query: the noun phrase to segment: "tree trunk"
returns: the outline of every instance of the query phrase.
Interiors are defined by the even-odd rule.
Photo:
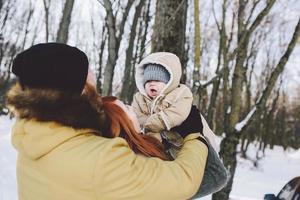
[[[252,121],[260,119],[260,115],[263,110],[270,95],[275,85],[278,78],[283,71],[290,56],[295,47],[300,36],[300,17],[295,28],[293,35],[285,52],[272,72],[270,77],[267,82],[267,84],[259,100],[255,105],[257,109],[256,110],[246,125],[241,131],[246,131],[249,126],[251,125]]]
[[[63,15],[62,18],[60,22],[59,29],[58,29],[56,42],[63,43],[67,43],[68,39],[68,35],[69,27],[71,20],[71,14],[73,9],[74,1],[75,0],[66,0],[63,11]]]
[[[32,6],[31,0],[29,3],[29,12],[26,20],[25,31],[23,43],[21,48],[23,51],[27,40],[27,35],[29,31],[28,29],[30,21],[32,18],[32,16],[34,9]]]
[[[200,28],[199,9],[199,0],[194,0],[194,21],[195,25],[194,44],[194,61],[193,80],[193,87],[194,95],[197,90],[197,86],[199,86],[200,76],[200,70],[201,64],[200,60],[201,56],[201,41]]]
[[[134,62],[133,57],[134,43],[136,36],[136,30],[138,22],[139,17],[141,14],[142,9],[145,3],[145,0],[140,0],[139,4],[136,7],[132,25],[131,27],[131,31],[129,41],[129,45],[126,51],[126,56],[124,73],[122,90],[121,91],[120,98],[127,103],[132,103],[128,101],[133,97],[129,97],[132,95],[130,94],[128,94],[131,84],[133,78],[134,80],[133,68],[135,63],[132,62]]]
[[[104,0],[104,4],[103,5],[106,11],[107,15],[107,21],[106,21],[108,29],[108,57],[106,65],[104,72],[104,78],[102,90],[102,94],[105,96],[113,94],[112,93],[112,87],[114,72],[115,67],[117,59],[118,59],[118,52],[120,44],[123,34],[126,21],[127,18],[131,7],[134,1],[133,0],[129,0],[126,6],[120,25],[118,26],[119,30],[119,34],[117,37],[116,30],[116,21],[112,8],[112,3],[108,0]]]
[[[102,95],[102,89],[101,85],[102,87],[101,80],[102,76],[103,60],[103,55],[105,48],[105,46],[108,34],[107,33],[105,25],[102,30],[103,30],[102,33],[102,39],[99,52],[99,65],[97,71],[98,71],[96,79],[97,89]]]
[[[216,104],[219,91],[220,84],[222,79],[223,79],[223,86],[224,84],[223,91],[223,100],[224,106],[223,105],[224,113],[225,117],[227,112],[228,107],[227,102],[228,97],[227,90],[229,70],[228,65],[229,61],[228,56],[228,52],[230,40],[228,40],[228,36],[227,36],[225,23],[226,19],[227,7],[227,0],[224,0],[224,1],[222,5],[222,21],[220,26],[216,21],[220,37],[219,41],[218,58],[218,62],[216,72],[216,74],[220,74],[218,78],[213,82],[213,88],[210,96],[210,100],[207,112],[207,121],[210,126],[214,129],[214,124],[213,124],[215,112],[216,112]],[[221,70],[220,67],[223,62],[223,67]],[[222,71],[222,74],[219,73]],[[225,128],[225,124],[224,122],[224,126]]]
[[[185,56],[185,38],[186,22],[187,4],[187,0],[157,0],[156,8],[155,21],[152,39],[152,52],[164,51],[169,52],[176,54],[179,58],[182,64],[182,77],[181,81],[185,82],[186,69],[185,66],[186,61]]]
[[[237,162],[236,157],[237,153],[236,150],[239,143],[240,136],[241,134],[236,131],[235,127],[239,120],[241,108],[242,94],[242,85],[244,77],[245,70],[244,65],[247,55],[247,51],[250,37],[254,31],[270,11],[274,4],[275,0],[270,0],[265,7],[257,16],[251,26],[247,29],[245,22],[245,13],[247,2],[246,0],[239,0],[238,17],[238,35],[237,37],[238,45],[235,50],[236,54],[235,67],[234,69],[230,93],[230,112],[228,117],[228,121],[224,122],[226,129],[226,138],[221,142],[221,146],[220,155],[223,158],[224,164],[229,171],[231,175],[230,179],[228,183],[225,188],[218,192],[213,195],[213,200],[229,200],[229,195],[232,189],[233,178],[235,174],[235,171]]]
[[[147,9],[143,17],[145,24],[143,35],[142,40],[141,38],[141,43],[139,55],[138,64],[143,58],[143,56],[145,51],[146,43],[146,39],[149,25],[150,17],[150,10],[151,0],[148,1]]]
[[[43,0],[44,7],[45,13],[45,41],[48,42],[49,40],[49,9],[51,0],[47,1],[48,0]]]

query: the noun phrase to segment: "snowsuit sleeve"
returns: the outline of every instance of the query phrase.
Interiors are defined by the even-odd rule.
[[[132,106],[137,116],[139,122],[141,126],[143,126],[148,118],[149,116],[149,112],[146,110],[145,110],[147,107],[146,102],[144,102],[142,94],[138,93],[136,93],[133,98]]]
[[[152,132],[159,132],[163,130],[169,130],[173,127],[180,125],[187,117],[190,112],[192,104],[193,98],[192,93],[189,88],[185,86],[185,87],[182,86],[177,88],[166,96],[162,101],[162,104],[169,104],[166,108],[161,110],[160,112],[152,114],[145,122],[145,130],[148,130]]]
[[[203,177],[208,151],[206,145],[194,137],[199,137],[199,134],[191,134],[185,138],[183,147],[175,161],[166,161],[156,158],[150,158],[136,154],[131,150],[123,139],[119,138],[115,138],[112,145],[104,151],[101,152],[100,157],[96,165],[94,177],[94,186],[97,197],[97,199],[146,199],[189,199],[196,193],[201,183]]]

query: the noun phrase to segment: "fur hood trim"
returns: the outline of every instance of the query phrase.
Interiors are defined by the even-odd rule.
[[[23,119],[33,119],[44,122],[53,121],[66,126],[70,126],[77,129],[88,128],[96,130],[102,130],[105,119],[105,115],[100,100],[97,104],[92,102],[87,95],[72,94],[56,90],[48,89],[29,89],[27,88],[23,89],[18,83],[10,89],[7,94],[7,106],[16,117]]]

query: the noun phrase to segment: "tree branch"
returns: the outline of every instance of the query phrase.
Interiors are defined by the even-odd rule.
[[[282,57],[281,57],[279,62],[276,66],[274,70],[273,70],[269,79],[267,82],[267,85],[263,92],[261,97],[258,101],[254,106],[256,109],[252,115],[249,119],[248,123],[247,123],[240,129],[241,130],[236,132],[241,132],[245,131],[256,118],[260,117],[262,110],[266,104],[267,100],[271,93],[275,85],[278,78],[284,69],[285,66],[293,50],[296,45],[300,35],[300,17],[291,40],[285,52]]]
[[[258,15],[248,30],[247,29],[241,38],[236,48],[229,56],[230,60],[233,58],[240,49],[240,48],[244,46],[243,43],[247,43],[249,40],[249,38],[253,32],[258,26],[262,21],[264,18],[270,11],[274,4],[276,0],[269,0],[266,6],[265,7]]]

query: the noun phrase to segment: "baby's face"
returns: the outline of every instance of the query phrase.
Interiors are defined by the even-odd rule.
[[[146,94],[151,98],[153,99],[154,98],[160,94],[163,89],[166,85],[167,84],[161,81],[148,81],[147,83],[146,81],[145,88]]]

